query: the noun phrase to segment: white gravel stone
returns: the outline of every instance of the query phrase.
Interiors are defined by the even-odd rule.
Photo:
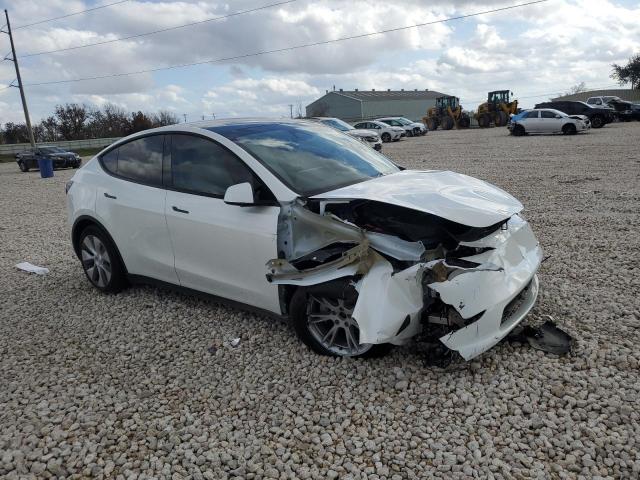
[[[0,165],[0,478],[254,478],[351,479],[443,478],[639,478],[639,449],[640,279],[640,123],[612,124],[586,135],[512,138],[504,129],[432,132],[426,136],[384,145],[384,152],[400,164],[421,169],[451,169],[490,181],[518,197],[549,258],[540,268],[541,294],[528,322],[541,323],[550,315],[576,339],[574,353],[562,358],[504,342],[470,363],[457,363],[446,369],[424,367],[422,350],[412,345],[398,348],[385,359],[358,360],[325,358],[314,354],[297,340],[288,325],[251,313],[152,287],[133,287],[116,296],[101,294],[91,288],[71,250],[66,225],[64,185],[74,171],[56,171],[53,179],[40,180],[38,172],[20,173],[15,164]],[[19,271],[12,266],[23,260],[46,267],[51,273],[42,277]],[[232,338],[243,339],[236,348],[222,348]]]

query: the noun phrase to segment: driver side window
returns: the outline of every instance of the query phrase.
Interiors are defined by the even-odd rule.
[[[526,114],[524,118],[538,118],[538,111],[531,111],[527,113]]]

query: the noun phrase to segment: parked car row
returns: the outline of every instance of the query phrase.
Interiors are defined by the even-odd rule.
[[[375,149],[379,151],[382,149],[382,142],[386,143],[399,140],[403,137],[409,137],[418,136],[426,134],[428,130],[424,124],[412,121],[403,117],[386,117],[373,120],[360,121],[353,126],[338,118],[334,117],[314,117],[311,119],[328,126],[332,127],[369,144]]]
[[[608,97],[590,97],[587,102],[577,101],[553,101],[536,104],[533,109],[523,110],[516,114],[512,115],[507,126],[511,134],[519,136],[531,133],[560,133],[568,135],[589,131],[590,127],[601,128],[617,119],[625,121],[636,119],[640,119],[640,106],[613,96]]]
[[[65,150],[56,146],[51,146],[43,145],[35,148],[26,150],[15,155],[16,162],[22,172],[27,172],[31,169],[39,169],[38,159],[51,159],[53,164],[53,168],[79,168],[81,164],[81,158],[77,153]]]

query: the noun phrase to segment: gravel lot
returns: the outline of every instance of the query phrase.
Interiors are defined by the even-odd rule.
[[[550,258],[540,269],[541,296],[528,322],[539,323],[549,314],[577,340],[571,356],[558,357],[513,344],[501,344],[471,363],[458,363],[445,370],[424,365],[422,355],[415,346],[400,347],[384,360],[333,359],[317,356],[300,343],[285,323],[168,291],[138,286],[115,296],[100,294],[89,285],[67,239],[64,185],[74,171],[56,171],[54,179],[41,180],[37,171],[22,175],[14,163],[0,166],[0,478],[296,478],[387,479],[420,478],[638,478],[640,474],[640,337],[640,182],[639,123],[609,125],[586,135],[510,138],[505,129],[437,132],[385,146],[385,153],[403,165],[416,168],[450,169],[486,179],[510,191],[525,204],[526,214]],[[52,272],[44,278],[18,271],[13,266],[22,260],[45,266]],[[234,336],[242,339],[237,349],[225,345]]]

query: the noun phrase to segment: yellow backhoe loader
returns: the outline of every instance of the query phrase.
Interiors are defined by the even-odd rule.
[[[492,123],[497,127],[506,126],[509,120],[511,114],[517,113],[518,107],[518,100],[510,101],[510,95],[514,94],[508,90],[488,92],[488,98],[487,102],[481,104],[478,108],[475,117],[480,128],[485,128],[490,127]]]
[[[459,103],[459,98],[452,96],[444,96],[436,99],[436,105],[428,109],[427,115],[421,118],[429,130],[435,130],[439,127],[444,130],[449,130],[455,126],[456,129],[464,128],[468,128],[470,124],[470,119],[467,113],[463,111]]]

